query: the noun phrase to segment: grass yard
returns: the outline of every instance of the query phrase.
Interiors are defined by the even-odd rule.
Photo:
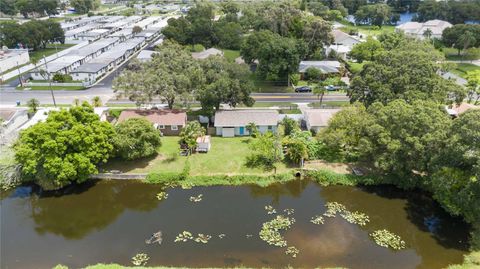
[[[84,90],[85,88],[86,87],[80,86],[51,86],[52,90]],[[38,91],[50,90],[50,86],[30,86],[28,87],[17,87],[18,90],[40,90]]]
[[[367,62],[358,63],[354,62],[348,62],[349,71],[353,73],[354,74],[355,74],[359,73],[362,69],[363,67]]]
[[[468,63],[458,63],[456,68],[453,70],[451,72],[463,78],[466,78],[467,72],[473,71],[480,70],[480,66]]]
[[[380,28],[378,28],[375,26],[365,25],[361,25],[355,26],[351,24],[344,23],[346,27],[342,27],[339,29],[347,33],[349,33],[351,29],[352,30],[358,30],[359,33],[365,35],[370,35],[377,36],[384,32],[388,32],[389,33],[394,32],[395,26],[389,25],[385,25]]]
[[[67,48],[74,46],[76,44],[57,44],[57,48],[56,50],[55,45],[51,44],[48,44],[45,49],[40,49],[36,51],[33,51],[29,53],[30,59],[31,62],[35,61],[39,62],[44,59],[43,58],[44,54],[45,56],[46,57],[54,54],[58,51],[59,52]]]
[[[233,50],[223,49],[224,57],[229,60],[229,61],[234,62],[236,58],[240,56],[240,51],[238,50]]]
[[[210,175],[221,174],[226,175],[249,174],[271,174],[259,168],[249,168],[244,165],[247,157],[250,153],[249,144],[251,138],[247,137],[224,138],[220,137],[212,137],[212,144],[210,152],[206,153],[197,153],[187,157],[179,155],[179,137],[162,137],[162,145],[159,150],[159,155],[149,159],[139,160],[127,162],[128,161],[113,160],[102,167],[107,170],[119,170],[123,172],[137,173],[162,172],[181,172],[185,165],[186,160],[189,159],[190,169],[190,175]],[[278,165],[277,173],[285,172],[289,169],[283,164]]]
[[[473,52],[474,53],[469,53],[467,52],[464,56],[461,52],[460,56],[458,53],[458,50],[454,48],[442,48],[442,50],[441,50],[445,56],[446,60],[456,61],[460,61],[475,60],[480,59],[480,48],[471,49],[467,50]]]
[[[322,107],[342,107],[350,105],[350,102],[348,101],[323,101],[322,103]],[[318,102],[312,102],[314,103],[309,103],[308,106],[312,108],[320,108],[320,103]]]

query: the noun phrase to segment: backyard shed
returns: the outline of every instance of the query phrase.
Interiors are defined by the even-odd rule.
[[[211,141],[210,136],[207,135],[205,136],[198,137],[196,141],[197,143],[196,151],[199,152],[207,152],[210,150],[211,146]]]

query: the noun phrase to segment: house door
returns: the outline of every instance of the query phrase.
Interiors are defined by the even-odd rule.
[[[239,127],[239,133],[240,135],[244,135],[245,127]]]

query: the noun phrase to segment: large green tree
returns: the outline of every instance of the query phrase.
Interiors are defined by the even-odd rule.
[[[268,171],[271,170],[276,170],[276,166],[283,158],[282,150],[281,146],[281,142],[278,136],[270,132],[266,132],[268,133],[258,135],[256,139],[255,137],[250,144],[251,154],[247,157],[246,161],[246,165],[250,167],[259,167],[264,169]]]
[[[151,61],[143,63],[134,63],[136,67],[126,70],[114,80],[114,88],[118,95],[126,97],[133,101],[138,105],[144,104],[158,98],[166,102],[169,108],[173,108],[173,105],[180,100],[189,100],[193,94],[196,87],[202,83],[202,72],[199,67],[199,63],[193,59],[188,51],[183,47],[177,43],[166,41],[158,48],[158,52]]]
[[[18,44],[36,50],[40,48],[45,48],[48,43],[56,42],[63,43],[65,39],[64,32],[59,23],[49,19],[50,20],[31,20],[25,23],[21,24],[13,22],[8,22],[0,23],[0,36],[3,36],[0,40],[0,45],[9,47],[10,48],[15,48]]]
[[[391,7],[386,4],[374,4],[372,5],[368,5],[362,6],[356,11],[355,16],[355,21],[358,23],[375,25],[380,27],[386,24],[390,24],[395,23],[399,18],[393,14]]]
[[[142,118],[132,118],[120,123],[115,126],[116,135],[114,141],[115,150],[117,155],[123,159],[128,160],[132,160],[151,156],[156,154],[158,148],[161,144],[160,132],[148,121]]]
[[[70,3],[71,6],[75,8],[76,13],[83,14],[89,13],[88,12],[96,9],[99,8],[100,4],[100,0],[71,0]]]
[[[365,42],[362,42],[355,45],[350,52],[349,55],[354,58],[360,63],[364,61],[373,61],[376,55],[377,55],[384,50],[383,49],[381,42],[369,36]]]
[[[108,161],[113,151],[113,140],[115,133],[113,127],[107,122],[101,122],[88,103],[72,107],[68,110],[51,111],[45,122],[40,122],[28,128],[21,132],[18,140],[14,146],[16,160],[22,167],[22,172],[27,176],[46,189],[57,189],[73,182],[85,182],[91,174],[98,173],[97,164]]]
[[[441,62],[445,58],[437,52],[430,45],[420,41],[404,40],[398,47],[379,54],[375,57],[375,61],[367,63],[359,74],[352,79],[350,94],[352,102],[357,101],[362,101],[367,107],[377,101],[386,104],[391,101],[397,99],[403,99],[410,102],[417,99],[428,100],[432,100],[443,103],[460,102],[465,98],[466,92],[464,88],[451,81],[443,79],[439,74],[443,67]]]
[[[186,125],[186,126],[182,128],[182,130],[180,134],[180,143],[186,145],[190,151],[192,151],[196,148],[197,144],[197,138],[202,136],[205,135],[205,130],[198,121],[189,121]]]
[[[254,101],[250,96],[250,94],[253,90],[254,86],[250,79],[251,73],[246,65],[239,65],[219,56],[214,56],[201,61],[200,65],[203,72],[203,79],[204,83],[200,85],[199,89],[196,94],[196,99],[201,102],[202,107],[206,112],[214,108],[218,110],[223,102],[224,103],[234,107],[239,104],[253,105]]]

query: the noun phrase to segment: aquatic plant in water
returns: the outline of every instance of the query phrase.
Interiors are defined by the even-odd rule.
[[[163,191],[159,193],[157,193],[156,198],[161,201],[162,200],[164,200],[168,198],[168,193],[167,193]]]
[[[271,245],[282,247],[287,247],[287,242],[282,236],[279,231],[281,230],[285,230],[291,227],[291,225],[295,222],[294,218],[285,217],[279,214],[276,218],[265,223],[263,223],[262,228],[259,233],[260,238],[264,241]]]
[[[337,213],[339,213],[345,211],[346,209],[344,205],[337,202],[328,202],[324,205],[327,207],[327,210],[323,215],[327,217],[335,217]]]
[[[269,205],[267,205],[264,207],[267,212],[267,214],[275,214],[277,213],[275,209],[274,210],[273,206]]]
[[[177,236],[175,240],[173,241],[176,242],[185,242],[189,240],[192,240],[193,238],[193,237],[192,233],[191,233],[187,231],[184,231],[178,235]]]
[[[159,231],[155,233],[148,239],[146,240],[145,241],[146,244],[151,244],[156,243],[161,244],[163,239],[162,238],[162,233],[163,232]]]
[[[196,203],[202,201],[203,194],[199,194],[198,196],[191,196],[189,199],[190,201]]]
[[[290,215],[294,214],[294,209],[284,209],[284,213],[288,214],[286,215]]]
[[[406,246],[405,242],[399,236],[384,229],[383,230],[379,230],[375,231],[372,233],[370,235],[378,245],[388,248],[389,247],[396,250],[404,249]]]
[[[146,265],[149,259],[148,255],[144,253],[137,253],[132,259],[132,263],[136,266],[142,266]]]
[[[223,234],[220,234],[217,236],[221,239],[222,239],[227,235]]]
[[[194,239],[195,242],[202,243],[206,244],[211,238],[211,236],[209,235],[202,234],[198,234],[197,238]]]
[[[299,254],[299,250],[295,247],[293,246],[291,246],[287,248],[285,252],[286,255],[291,255],[294,259]]]
[[[321,216],[317,215],[314,217],[312,217],[310,221],[311,223],[319,225],[320,224],[324,224],[324,218]]]
[[[193,187],[193,183],[187,182],[182,182],[181,184],[181,188],[184,189],[191,189]]]
[[[347,222],[360,225],[360,226],[364,226],[365,225],[370,221],[368,216],[365,214],[357,211],[353,212],[345,210],[344,212],[340,214]]]
[[[248,235],[247,233],[246,238],[250,238],[254,235],[249,234]]]

